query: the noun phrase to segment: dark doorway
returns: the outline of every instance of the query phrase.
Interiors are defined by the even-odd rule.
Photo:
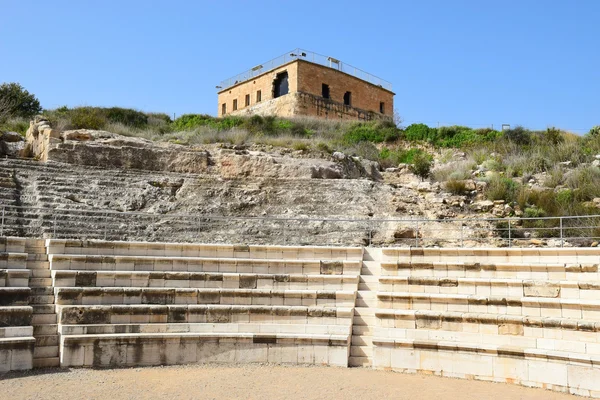
[[[274,81],[273,86],[274,98],[276,98],[288,94],[289,90],[288,75],[287,71],[277,74],[276,78]]]
[[[384,114],[385,112],[385,104],[384,102],[380,102],[380,113]]]
[[[348,106],[351,106],[351,92],[345,92],[344,97],[344,104]]]
[[[326,84],[322,84],[322,97],[326,99],[329,99],[330,97],[330,93],[329,86]]]

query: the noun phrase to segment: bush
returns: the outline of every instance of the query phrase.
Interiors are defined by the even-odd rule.
[[[451,179],[451,180],[447,181],[444,186],[450,193],[457,195],[463,195],[468,193],[469,191],[467,189],[466,184],[464,181]]]
[[[551,127],[546,130],[543,134],[543,140],[548,143],[555,145],[559,144],[564,142],[564,137],[561,130],[558,129],[554,127]]]
[[[504,135],[507,140],[516,144],[520,146],[530,145],[532,141],[532,135],[530,131],[520,126],[515,127],[515,128],[504,131]]]
[[[503,177],[499,175],[493,175],[489,180],[487,188],[485,193],[486,197],[490,200],[503,200],[507,202],[513,201],[518,187],[517,183],[512,179]]]
[[[114,107],[103,110],[106,116],[106,119],[111,122],[120,123],[124,125],[137,128],[141,128],[145,127],[148,123],[148,116],[142,112],[136,110],[117,107]]]
[[[42,111],[42,109],[39,101],[34,95],[30,93],[17,83],[3,83],[0,87],[0,122],[6,121],[9,118],[30,118]]]
[[[391,142],[399,138],[401,132],[393,124],[385,121],[374,123],[375,122],[362,123],[357,123],[350,126],[347,132],[345,132],[342,139],[346,144],[350,145],[365,141],[373,143]]]
[[[92,107],[79,107],[71,110],[71,123],[74,129],[86,129],[99,130],[104,128],[107,122],[106,118],[104,114],[101,109]]]
[[[412,165],[410,167],[411,172],[418,176],[423,180],[430,175],[431,169],[432,164],[430,156],[425,153],[419,153],[414,156]]]
[[[593,136],[600,136],[600,125],[592,127],[588,133],[588,135]]]

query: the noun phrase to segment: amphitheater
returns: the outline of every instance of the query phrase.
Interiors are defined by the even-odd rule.
[[[0,160],[2,215],[0,246],[0,371],[9,377],[27,370],[53,371],[83,367],[104,368],[181,365],[185,364],[327,366],[341,377],[349,367],[513,384],[600,398],[600,316],[599,249],[588,247],[519,247],[465,246],[433,247],[416,239],[396,246],[374,242],[359,222],[309,218],[305,226],[293,219],[246,218],[224,217],[212,220],[202,215],[175,216],[167,213],[115,213],[99,210],[98,189],[103,193],[102,201],[115,202],[140,182],[154,179],[148,171],[103,169],[65,164],[17,159]],[[318,191],[324,180],[298,181],[296,191]],[[161,172],[168,182],[179,179],[175,173]],[[288,182],[271,181],[270,185],[296,187]],[[211,178],[195,176],[207,185]]]

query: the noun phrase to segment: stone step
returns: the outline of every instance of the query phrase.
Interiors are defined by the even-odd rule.
[[[372,346],[372,337],[368,336],[358,336],[354,335],[351,340],[351,344],[353,345],[360,346]]]
[[[358,290],[361,291],[377,291],[378,289],[379,284],[377,282],[373,282],[371,283],[359,283],[358,286]]]
[[[378,298],[377,297],[377,293],[372,291],[360,291],[360,289],[357,293],[357,299],[369,300]]]
[[[40,254],[28,253],[27,261],[29,262],[32,261],[48,261],[48,255],[44,253],[45,254]]]
[[[29,283],[30,287],[45,287],[52,286],[52,278],[30,278]]]
[[[36,314],[32,315],[32,325],[35,326],[39,325],[56,324],[57,320],[57,315],[53,313],[51,314]]]
[[[373,354],[373,350],[372,347],[368,346],[353,346],[355,345],[351,346],[350,354],[351,356],[366,357],[372,358]]]
[[[360,307],[371,307],[376,308],[378,304],[378,302],[377,298],[370,299],[358,298],[357,299],[355,305],[357,308]]]
[[[369,308],[364,308],[358,307],[354,309],[354,316],[364,316],[368,317],[375,316],[376,310]]]
[[[60,365],[60,361],[59,357],[49,357],[47,358],[34,358],[33,361],[33,368],[46,368],[59,367]]]
[[[27,269],[32,269],[30,270],[39,269],[44,269],[49,270],[50,266],[50,265],[49,261],[27,261]]]
[[[353,327],[352,325],[352,334],[355,335],[359,335],[372,336],[372,332],[371,327],[367,326],[358,326],[354,325]]]
[[[353,319],[353,324],[356,326],[362,326],[373,325],[375,324],[377,320],[374,316],[370,317],[360,316],[354,316]]]
[[[32,305],[33,310],[33,314],[54,314],[55,312],[55,305],[53,304],[38,304],[36,305]]]
[[[60,346],[57,345],[53,346],[44,346],[40,347],[36,346],[34,350],[33,358],[45,358],[58,357],[59,355],[59,347]]]
[[[360,275],[360,279],[359,282],[362,283],[378,283],[379,281],[379,276],[365,275]]]
[[[54,291],[52,287],[51,286],[37,287],[33,287],[31,288],[31,292],[32,296],[33,296],[54,295]]]
[[[31,296],[29,300],[29,304],[31,305],[40,304],[54,304],[55,299],[54,295],[37,295],[35,296]]]
[[[53,335],[57,335],[58,331],[58,325],[56,324],[50,324],[46,325],[33,326],[33,331],[34,337],[40,336]]]
[[[369,367],[372,365],[371,360],[369,357],[357,356],[350,356],[349,358],[348,365],[351,367]]]
[[[48,269],[35,269],[31,270],[32,275],[30,276],[33,278],[51,278],[51,271]]]
[[[36,341],[35,347],[39,347],[58,346],[59,344],[59,335],[42,335],[44,336],[39,336],[35,337]]]

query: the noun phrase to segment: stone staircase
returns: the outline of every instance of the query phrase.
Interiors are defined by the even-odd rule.
[[[46,253],[45,240],[41,239],[27,239],[25,247],[25,251],[28,255],[27,262],[27,269],[31,270],[31,274],[29,284],[31,289],[30,304],[33,309],[33,314],[32,323],[34,331],[34,336],[36,340],[33,357],[33,368],[51,367],[55,367],[59,366],[59,349],[58,345],[59,339],[57,328],[57,316],[55,312],[54,297],[51,274],[49,267],[48,257]]]
[[[381,249],[368,247],[364,249],[364,256],[358,288],[357,299],[355,307],[350,355],[349,360],[349,366],[356,367],[372,367],[373,348],[372,343],[373,328],[375,321],[375,310],[377,306],[377,294],[379,278],[381,268],[380,263]]]

